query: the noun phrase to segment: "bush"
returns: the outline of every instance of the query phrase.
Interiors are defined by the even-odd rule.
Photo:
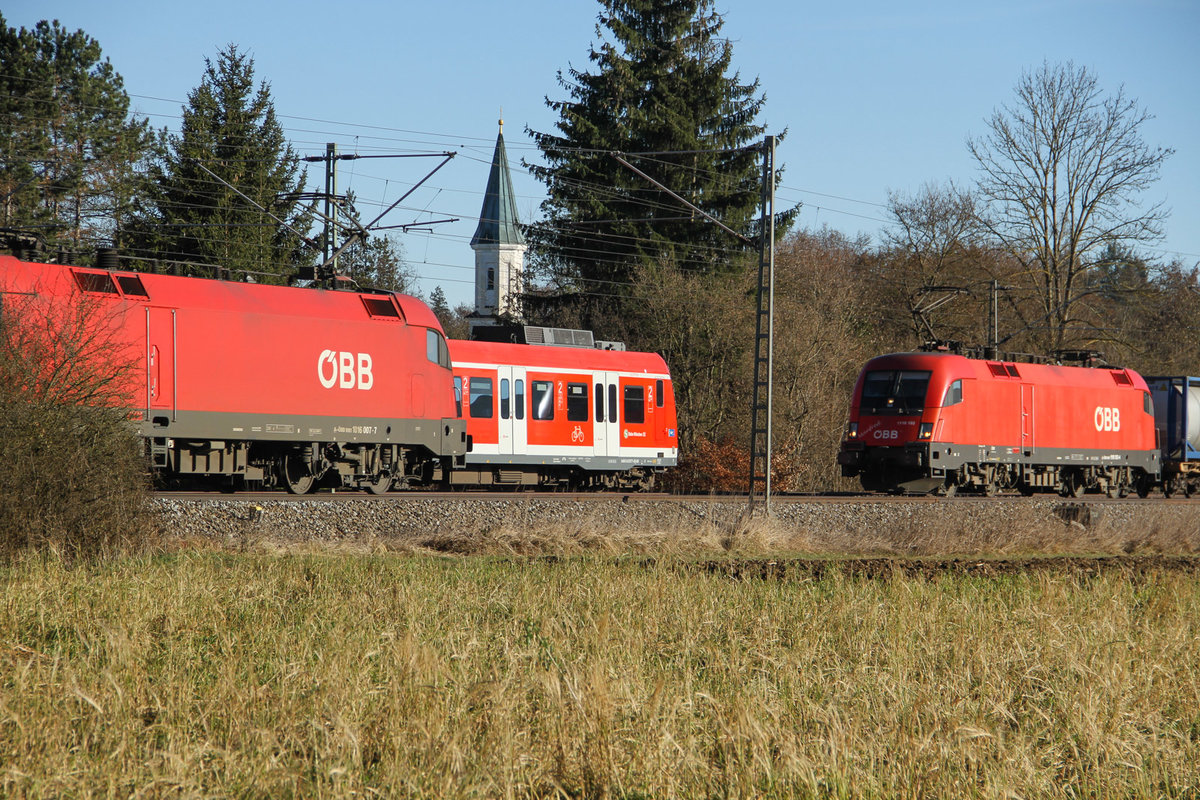
[[[131,393],[137,349],[125,338],[120,308],[75,300],[64,302],[52,291],[0,296],[4,306],[0,327],[0,557],[7,559],[27,550],[53,551],[69,559],[99,555],[143,543],[149,526],[144,511],[148,478],[142,448],[123,410],[137,404]]]
[[[112,409],[25,401],[11,391],[0,391],[0,555],[7,559],[28,550],[52,550],[68,558],[87,557],[123,551],[144,543],[149,526],[145,508],[147,478],[145,463],[136,436],[122,414]]]

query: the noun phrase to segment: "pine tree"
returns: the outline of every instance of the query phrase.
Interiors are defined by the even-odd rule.
[[[134,168],[152,141],[148,123],[129,119],[130,102],[121,78],[107,59],[102,60],[101,45],[81,30],[69,32],[57,22],[40,21],[32,30],[9,28],[0,14],[0,198],[0,226],[39,233],[49,247],[79,251],[114,242],[130,210],[139,184]]]
[[[259,280],[282,280],[299,266],[312,263],[314,254],[305,241],[312,224],[312,211],[299,200],[306,180],[297,155],[286,140],[265,81],[255,88],[253,59],[232,44],[220,50],[215,63],[207,58],[203,82],[189,94],[178,135],[161,131],[158,156],[150,167],[151,196],[138,221],[135,243],[141,256],[250,274]],[[276,217],[289,223],[291,228],[278,224]]]
[[[747,246],[617,162],[612,152],[628,153],[632,164],[748,238],[756,235],[755,215],[761,199],[761,157],[756,145],[766,128],[754,122],[764,103],[757,80],[744,84],[737,73],[729,74],[733,45],[719,35],[724,21],[711,0],[602,0],[596,34],[601,42],[589,51],[595,72],[570,69],[558,79],[570,99],[545,101],[560,114],[556,134],[531,132],[546,164],[526,166],[547,186],[548,197],[542,204],[543,220],[529,230],[532,267],[595,297],[622,297],[643,265],[653,262],[673,263],[684,270],[712,273],[740,270],[746,263]],[[781,236],[794,215],[795,209],[779,217],[777,229]]]

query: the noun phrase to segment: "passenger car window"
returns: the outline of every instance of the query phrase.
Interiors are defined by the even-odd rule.
[[[643,424],[645,420],[645,399],[644,386],[625,386],[624,391],[624,419],[627,424]]]
[[[525,414],[525,410],[524,406],[525,400],[524,382],[521,378],[514,382],[514,392],[515,418],[519,420],[524,419]]]
[[[491,378],[471,377],[469,381],[470,405],[470,415],[474,418],[492,418],[494,413],[493,396],[493,382]]]
[[[554,419],[553,386],[552,382],[546,381],[533,381],[531,385],[532,403],[532,412],[531,417],[536,420],[550,420]]]
[[[505,378],[500,380],[500,419],[510,419],[510,383],[509,379]]]
[[[567,383],[567,421],[588,421],[588,385],[584,383]]]

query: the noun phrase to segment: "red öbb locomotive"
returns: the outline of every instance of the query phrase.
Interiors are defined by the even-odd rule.
[[[1143,377],[1130,370],[1101,367],[1080,367],[974,359],[955,354],[922,352],[884,355],[867,362],[855,386],[847,431],[838,458],[844,477],[858,476],[867,491],[952,492],[964,487],[988,494],[1013,488],[1025,494],[1054,490],[1065,496],[1078,496],[1086,490],[1102,490],[1115,497],[1134,489],[1143,497],[1159,480],[1161,468],[1151,396]]]
[[[465,426],[455,413],[449,355],[440,324],[427,306],[415,298],[388,292],[334,291],[30,263],[0,256],[0,286],[13,296],[5,299],[5,313],[43,321],[41,335],[51,338],[72,327],[94,342],[103,342],[102,361],[91,366],[116,376],[112,402],[128,408],[146,442],[154,469],[163,476],[219,478],[229,484],[281,485],[301,494],[321,485],[357,487],[382,493],[395,485],[427,483],[442,478],[466,450]]]

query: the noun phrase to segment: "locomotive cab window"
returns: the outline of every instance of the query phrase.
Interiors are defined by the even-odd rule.
[[[861,401],[861,414],[889,414],[912,415],[921,413],[924,409],[931,371],[891,370],[889,371],[869,371],[864,378]]]
[[[567,421],[583,422],[588,420],[588,385],[583,383],[567,383]]]
[[[470,417],[486,419],[493,417],[494,409],[493,381],[489,378],[473,377],[469,379]]]
[[[533,381],[531,384],[532,420],[550,420],[554,419],[553,390],[553,383],[548,381]]]
[[[960,379],[951,383],[946,392],[942,405],[943,407],[947,407],[959,404],[963,401],[962,390],[962,380]]]
[[[644,386],[625,386],[624,391],[624,419],[627,424],[645,424],[645,399]]]

